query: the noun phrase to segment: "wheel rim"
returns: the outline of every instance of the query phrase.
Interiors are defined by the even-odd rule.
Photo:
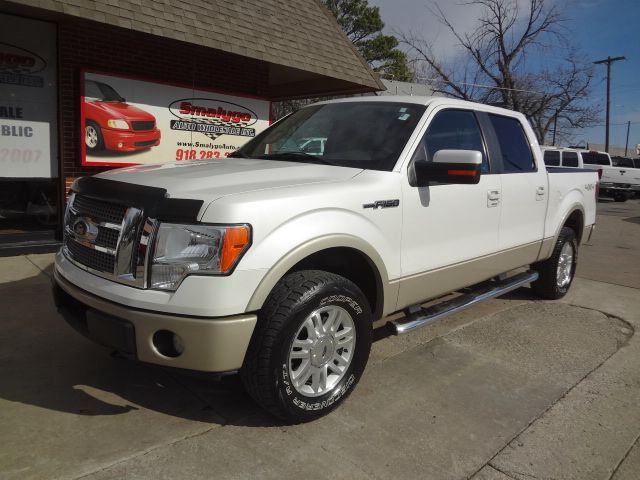
[[[288,358],[289,373],[293,386],[297,392],[309,397],[315,397],[325,394],[334,388],[344,376],[352,362],[356,339],[355,327],[351,315],[341,307],[331,305],[314,310],[303,322],[293,339]]]
[[[98,142],[98,134],[96,129],[92,126],[86,126],[85,131],[85,140],[87,147],[91,148],[95,148],[97,146]]]
[[[565,287],[571,282],[574,259],[573,246],[568,242],[563,245],[560,254],[557,269],[557,287]]]

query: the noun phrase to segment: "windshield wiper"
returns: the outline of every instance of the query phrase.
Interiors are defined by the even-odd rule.
[[[281,159],[294,158],[315,162],[327,165],[337,166],[337,165],[321,157],[316,156],[303,151],[281,151],[275,153],[263,155],[256,157],[262,159],[276,159],[283,158]]]

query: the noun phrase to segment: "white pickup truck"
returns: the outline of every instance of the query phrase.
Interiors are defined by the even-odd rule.
[[[563,296],[572,284],[579,245],[591,235],[595,220],[597,173],[588,170],[546,169],[535,136],[523,115],[499,108],[444,98],[398,97],[364,97],[320,103],[305,108],[272,125],[227,159],[170,163],[126,168],[76,180],[66,210],[64,245],[56,256],[53,285],[56,302],[65,319],[81,333],[132,358],[157,365],[209,372],[239,372],[250,395],[265,409],[288,422],[307,421],[328,413],[345,399],[363,374],[372,342],[372,322],[399,311],[406,315],[387,324],[392,333],[405,333],[465,307],[530,283],[536,293],[551,300]],[[322,152],[312,155],[299,148],[308,138],[326,138]],[[465,292],[425,308],[420,305],[464,288]]]
[[[575,168],[595,170],[599,172],[600,178],[599,191],[600,195],[613,198],[617,202],[624,202],[633,196],[640,193],[640,171],[626,166],[615,165],[609,154],[605,152],[550,146],[542,146],[544,163],[548,166],[561,166],[567,168]]]

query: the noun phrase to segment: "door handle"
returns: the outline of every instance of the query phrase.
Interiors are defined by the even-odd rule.
[[[544,197],[545,193],[545,187],[543,186],[539,186],[536,190],[536,199],[537,201],[541,201]]]
[[[500,191],[498,190],[491,190],[487,192],[487,206],[490,207],[495,207],[499,205],[500,199]]]

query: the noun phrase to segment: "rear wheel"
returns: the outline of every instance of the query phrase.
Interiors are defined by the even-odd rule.
[[[614,194],[613,198],[615,202],[621,202],[619,203],[625,202],[629,199],[628,198],[626,194],[623,194],[617,193],[615,194]]]
[[[323,271],[302,271],[287,275],[276,285],[266,302],[250,344],[241,373],[245,388],[258,404],[274,415],[290,423],[306,422],[327,414],[345,400],[360,379],[367,362],[372,340],[372,328],[370,308],[364,296],[355,284],[340,276]]]
[[[539,277],[532,285],[533,290],[541,297],[549,299],[558,299],[566,295],[572,283],[577,263],[577,242],[575,233],[571,228],[563,227],[558,238],[552,254],[550,258],[546,260],[532,265],[532,269],[538,271]]]

